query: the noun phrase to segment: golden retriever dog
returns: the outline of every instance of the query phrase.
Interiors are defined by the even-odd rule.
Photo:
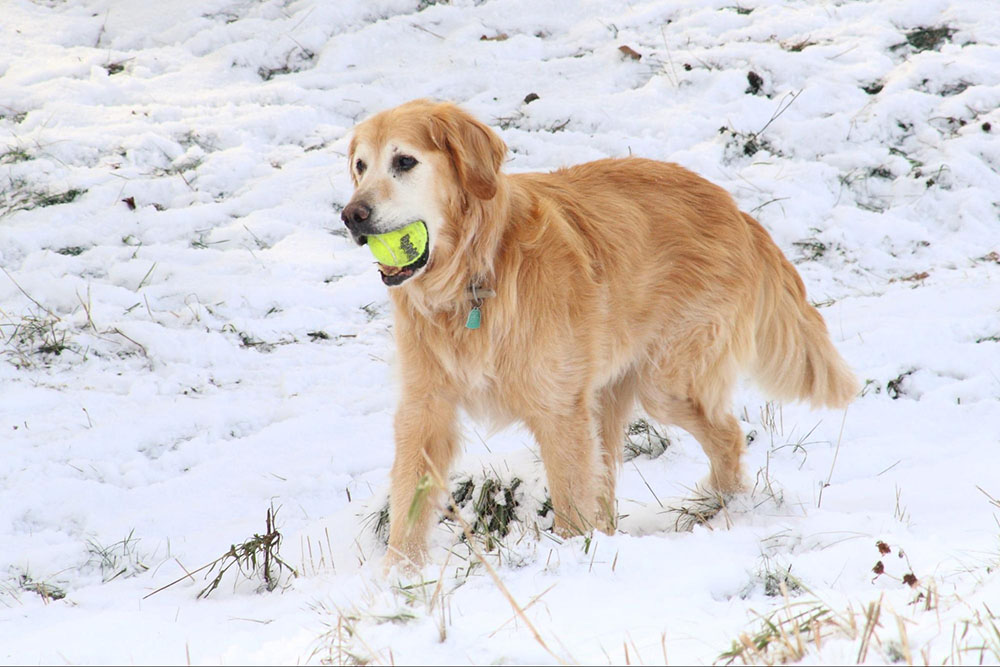
[[[640,158],[605,159],[544,173],[503,174],[506,146],[496,133],[454,104],[416,100],[374,115],[356,126],[349,148],[350,173],[356,190],[341,216],[356,242],[423,220],[430,240],[420,258],[405,269],[379,265],[392,302],[401,388],[395,419],[395,458],[391,473],[389,563],[421,564],[426,558],[426,534],[446,491],[411,510],[418,484],[425,475],[445,477],[459,449],[457,414],[460,409],[496,424],[523,421],[537,440],[551,495],[557,534],[572,535],[595,528],[611,533],[616,525],[615,486],[622,459],[625,428],[637,403],[656,421],[680,426],[698,439],[710,462],[709,487],[726,497],[744,487],[741,459],[745,439],[731,409],[731,392],[741,370],[749,374],[770,397],[835,408],[844,406],[858,393],[857,381],[834,347],[821,315],[808,303],[802,280],[762,226],[721,189],[679,165]]]

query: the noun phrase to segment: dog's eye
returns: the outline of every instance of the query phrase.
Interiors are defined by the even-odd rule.
[[[403,171],[403,172],[411,170],[418,162],[414,157],[407,155],[399,155],[394,158],[394,168],[398,171]]]
[[[363,160],[358,159],[355,164],[355,170],[359,175],[363,173],[366,169],[366,165]]]

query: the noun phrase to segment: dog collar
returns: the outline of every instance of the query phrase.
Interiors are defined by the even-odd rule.
[[[474,283],[471,283],[466,291],[466,299],[472,302],[472,307],[467,317],[466,328],[474,330],[480,328],[481,322],[481,306],[484,299],[496,296],[496,293],[492,290],[478,286]]]

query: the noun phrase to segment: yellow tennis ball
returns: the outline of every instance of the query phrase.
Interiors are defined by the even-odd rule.
[[[424,253],[427,247],[428,235],[424,222],[419,220],[409,224],[402,228],[388,233],[367,236],[367,245],[378,262],[387,266],[404,267],[417,261]]]

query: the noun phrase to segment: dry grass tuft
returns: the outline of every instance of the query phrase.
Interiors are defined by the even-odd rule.
[[[691,532],[695,526],[702,525],[709,526],[709,522],[725,510],[726,505],[724,499],[720,494],[710,492],[704,489],[696,489],[692,495],[682,500],[679,504],[670,507],[666,510],[676,516],[674,528],[679,532]]]
[[[282,537],[275,524],[276,510],[272,506],[266,512],[266,529],[263,535],[257,534],[239,545],[231,545],[228,551],[209,563],[186,574],[180,578],[147,594],[143,600],[186,579],[193,579],[194,574],[207,570],[206,576],[219,569],[210,583],[198,593],[197,598],[206,598],[219,587],[227,573],[235,566],[237,574],[235,583],[241,580],[262,581],[259,590],[272,591],[280,585],[284,570],[292,577],[297,577],[299,573],[279,556]]]

